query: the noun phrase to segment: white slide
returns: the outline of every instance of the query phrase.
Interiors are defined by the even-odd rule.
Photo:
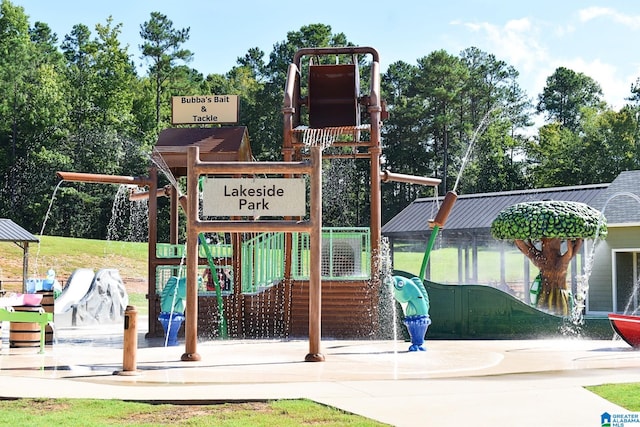
[[[54,310],[54,314],[61,314],[66,312],[73,306],[79,303],[89,291],[94,279],[95,274],[93,269],[85,268],[81,268],[75,270],[70,277],[61,294],[55,299]]]

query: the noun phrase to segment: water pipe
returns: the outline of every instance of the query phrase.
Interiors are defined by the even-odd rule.
[[[448,191],[441,205],[434,220],[429,221],[429,225],[432,229],[429,240],[426,247],[420,271],[419,278],[424,281],[425,277],[426,269],[430,255],[434,245],[439,229],[443,227],[458,197],[454,191]]]
[[[206,239],[203,233],[198,233],[199,240],[205,251],[205,252],[216,290],[216,296],[218,308],[220,315],[219,333],[221,338],[228,338],[228,330],[226,317],[224,311],[224,305],[221,293],[220,285],[218,280],[216,267],[209,247],[206,241]],[[183,194],[179,194],[178,202],[186,214],[188,206],[187,200],[187,196]],[[166,186],[164,190],[166,196],[171,191],[175,191],[175,189],[170,186]],[[202,189],[202,178],[199,179],[199,188]]]
[[[123,176],[87,173],[69,172],[58,171],[56,173],[59,178],[64,181],[69,181],[91,183],[111,183],[115,184],[145,186],[150,185],[150,178],[146,177],[141,177]]]
[[[305,56],[335,55],[342,54],[347,54],[352,55],[359,54],[363,55],[371,53],[373,62],[379,62],[379,54],[375,48],[363,46],[354,47],[356,46],[349,46],[347,47],[316,47],[300,48],[294,55],[293,62],[300,70],[301,58]]]
[[[149,191],[131,191],[129,195],[129,201],[140,201],[149,199]],[[158,188],[156,193],[156,197],[161,197],[168,196],[167,186],[162,188]]]
[[[441,183],[441,179],[434,178],[422,177],[418,176],[395,173],[393,173],[390,170],[380,171],[380,178],[382,182],[386,182],[391,181],[432,186],[437,186]]]
[[[228,336],[228,330],[226,317],[224,311],[224,306],[221,291],[221,287],[219,282],[215,263],[214,263],[212,254],[205,237],[203,233],[199,233],[198,236],[200,242],[204,249],[207,259],[215,287],[218,307],[218,311],[220,316],[219,333],[220,337],[226,339]],[[187,204],[186,196],[182,195],[178,199],[185,212]],[[198,188],[201,193],[203,191],[204,179],[202,175],[198,180]]]
[[[449,191],[446,195],[441,206],[440,207],[433,222],[434,226],[444,227],[445,223],[449,216],[455,202],[456,202],[458,195],[453,191]]]
[[[199,233],[198,237],[206,255],[211,273],[212,278],[214,283],[218,307],[218,311],[220,315],[219,334],[221,338],[226,339],[228,336],[228,330],[226,317],[224,311],[224,306],[221,292],[221,288],[217,273],[216,266],[213,260],[212,254],[205,237],[203,233]]]
[[[431,222],[430,223],[430,228],[432,225],[432,230],[426,247],[421,266],[420,272],[418,277],[424,281],[425,279],[426,269],[431,251],[432,251],[440,227]]]

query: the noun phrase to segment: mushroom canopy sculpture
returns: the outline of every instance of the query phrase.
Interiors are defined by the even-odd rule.
[[[567,290],[566,277],[570,261],[578,252],[585,238],[606,238],[607,232],[606,220],[599,211],[583,203],[567,201],[538,201],[519,203],[506,208],[500,212],[491,224],[491,232],[494,239],[513,241],[517,248],[540,270],[541,284],[537,307],[558,315],[568,315],[570,308],[570,294]]]

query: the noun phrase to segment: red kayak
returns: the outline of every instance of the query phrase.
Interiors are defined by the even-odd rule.
[[[608,316],[613,329],[623,340],[636,349],[640,349],[640,316],[616,314],[610,313]]]

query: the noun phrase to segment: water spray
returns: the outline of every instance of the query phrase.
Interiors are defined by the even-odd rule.
[[[434,245],[439,229],[443,228],[446,221],[458,197],[456,192],[459,185],[462,174],[469,160],[475,142],[479,136],[484,132],[491,121],[490,118],[493,112],[499,110],[501,107],[493,107],[485,114],[473,134],[464,156],[461,167],[452,190],[447,193],[439,210],[435,218],[429,222],[429,226],[432,230],[424,255],[419,277],[425,281],[425,274],[430,254]]]
[[[611,195],[605,202],[601,210],[601,214],[598,222],[594,240],[589,252],[586,255],[585,264],[583,268],[583,274],[578,277],[576,292],[574,299],[574,303],[571,314],[571,320],[574,325],[581,325],[584,321],[583,311],[586,306],[587,295],[589,290],[589,280],[592,272],[593,262],[595,256],[595,252],[600,241],[599,236],[606,210],[610,202],[617,197],[628,197],[640,203],[640,197],[632,192],[622,191]],[[633,289],[627,304],[624,309],[624,313],[627,314],[632,304],[634,295],[638,293],[638,281],[633,285]]]
[[[425,275],[427,264],[437,236],[439,229],[443,228],[458,197],[455,191],[449,191],[446,195],[435,218],[435,219],[429,221],[429,225],[432,229],[428,243],[426,248],[421,267],[419,276],[421,280],[425,281]]]
[[[475,130],[473,134],[462,161],[461,167],[454,185],[452,191],[456,192],[463,172],[470,157],[475,142],[481,133],[485,131],[491,121],[490,117],[493,112],[501,108],[499,107],[493,107],[484,115],[480,123]]]

